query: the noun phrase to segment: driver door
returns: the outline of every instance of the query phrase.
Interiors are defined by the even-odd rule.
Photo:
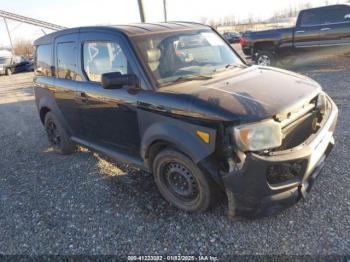
[[[307,10],[300,12],[296,28],[294,34],[294,46],[300,50],[310,49],[314,50],[319,47],[321,42],[320,35],[321,29],[324,27],[321,23],[321,14],[319,10],[315,10],[311,9],[312,10]]]
[[[85,105],[81,112],[81,116],[84,123],[86,137],[89,143],[126,154],[138,154],[140,142],[137,111],[137,103],[139,94],[130,94],[126,88],[107,90],[102,87],[101,82],[101,74],[109,72],[119,72],[122,74],[130,74],[134,73],[133,66],[131,62],[130,55],[122,38],[114,35],[95,33],[97,34],[85,33],[80,33],[81,67],[86,80],[80,83],[78,94],[82,97]]]

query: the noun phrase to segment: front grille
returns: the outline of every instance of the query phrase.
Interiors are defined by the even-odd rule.
[[[293,125],[288,126],[283,129],[282,131],[285,137],[284,137],[282,145],[276,150],[284,150],[292,148],[297,146],[301,144],[309,138],[313,133],[317,132],[317,124],[319,121],[317,112],[315,111],[316,112],[309,113],[296,121]]]
[[[319,128],[319,124],[322,120],[322,116],[316,106],[317,97],[316,97],[310,101],[309,104],[305,104],[301,109],[293,114],[289,112],[287,118],[281,121],[281,125],[283,126],[282,131],[284,137],[281,146],[273,150],[274,152],[279,151],[287,150],[295,147],[303,143],[313,134],[317,132]]]

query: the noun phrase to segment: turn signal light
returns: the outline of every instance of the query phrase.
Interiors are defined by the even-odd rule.
[[[207,144],[209,144],[210,140],[210,136],[209,133],[208,133],[201,131],[198,130],[196,133],[198,137],[200,137],[202,141],[206,143]]]

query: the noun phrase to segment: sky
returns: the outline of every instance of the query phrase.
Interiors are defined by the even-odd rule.
[[[140,22],[137,0],[65,0],[53,1],[31,0],[0,0],[0,9],[6,11],[34,18],[67,27],[73,27],[91,25],[99,25],[136,23]],[[217,20],[223,17],[232,15],[241,20],[253,17],[262,19],[271,17],[275,11],[309,2],[314,6],[321,6],[328,2],[329,4],[346,2],[348,0],[167,0],[168,21],[189,21],[200,22],[202,17],[206,17]],[[8,21],[13,41],[24,39],[34,40],[44,34],[40,28],[16,22]],[[163,21],[163,0],[144,0],[145,10],[147,22],[156,22]],[[8,46],[9,42],[4,23],[0,19],[0,45]],[[47,34],[51,31],[45,30]]]

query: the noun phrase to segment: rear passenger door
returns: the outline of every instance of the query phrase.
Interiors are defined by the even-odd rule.
[[[90,143],[109,149],[134,156],[139,154],[140,141],[137,112],[137,102],[142,90],[136,94],[132,94],[125,88],[109,90],[104,89],[101,84],[101,74],[109,72],[119,72],[122,74],[135,74],[141,76],[136,71],[135,61],[131,57],[131,52],[128,47],[129,45],[123,37],[118,35],[99,33],[80,33],[80,56],[81,66],[84,77],[84,81],[79,84],[79,91],[86,101],[85,107],[81,112],[82,118],[84,122],[85,132]]]
[[[323,26],[322,26],[320,34],[321,41],[320,46],[337,46],[346,45],[350,43],[350,6],[342,5],[338,5],[336,6],[332,6],[322,9],[321,13],[322,21]]]
[[[79,113],[79,107],[81,106],[81,102],[76,97],[78,82],[82,79],[78,71],[77,63],[78,63],[77,57],[78,53],[77,50],[78,38],[78,34],[68,34],[55,39],[55,69],[56,74],[55,83],[56,90],[55,91],[55,99],[58,106],[69,126],[73,136],[79,137],[83,136],[82,123]]]

